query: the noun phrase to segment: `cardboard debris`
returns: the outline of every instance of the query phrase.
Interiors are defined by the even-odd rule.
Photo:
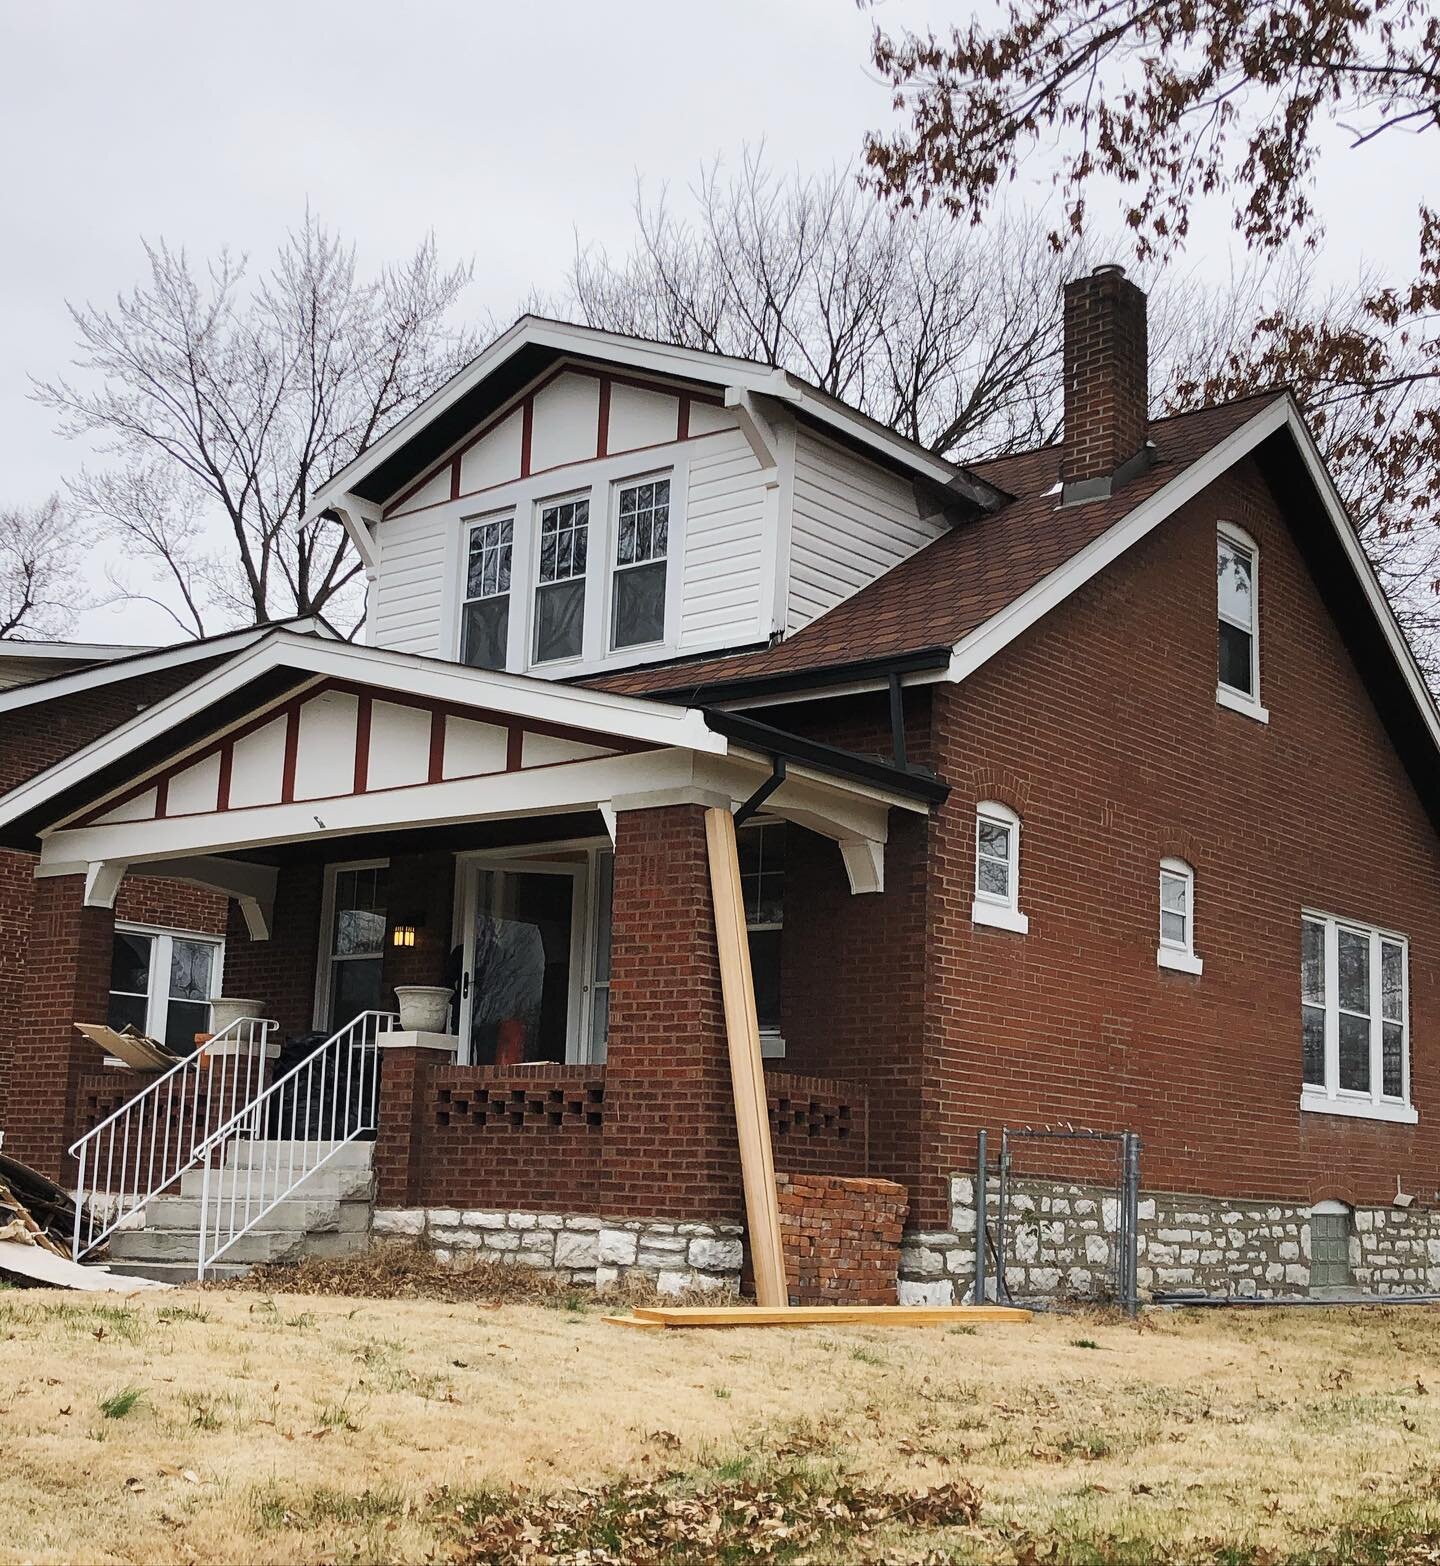
[[[108,1292],[131,1293],[138,1290],[169,1289],[174,1286],[164,1282],[112,1274],[104,1267],[78,1264],[30,1240],[0,1238],[0,1275],[32,1286],[60,1288],[89,1292]]]
[[[35,1242],[61,1256],[69,1256],[69,1242],[74,1228],[74,1203],[67,1192],[50,1180],[12,1158],[0,1153],[0,1237],[5,1237],[10,1231],[31,1236]]]

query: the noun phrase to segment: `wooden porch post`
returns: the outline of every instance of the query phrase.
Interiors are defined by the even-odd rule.
[[[733,816],[727,808],[706,808],[705,823],[723,1000],[747,1219],[758,1306],[773,1308],[789,1305],[759,1032]]]

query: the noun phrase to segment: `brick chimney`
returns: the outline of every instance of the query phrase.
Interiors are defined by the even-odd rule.
[[[1147,443],[1148,377],[1147,299],[1144,291],[1126,279],[1123,267],[1111,264],[1096,267],[1089,275],[1072,280],[1064,288],[1063,350],[1064,424],[1061,466],[1062,502],[1077,502],[1107,496],[1150,464]]]

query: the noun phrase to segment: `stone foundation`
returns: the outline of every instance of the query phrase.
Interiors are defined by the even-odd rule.
[[[1254,1201],[1234,1201],[1172,1193],[1143,1193],[1138,1205],[1138,1283],[1141,1295],[1182,1291],[1260,1299],[1308,1294],[1310,1287],[1310,1206]],[[1006,1276],[1013,1298],[1104,1298],[1112,1287],[1119,1204],[1113,1190],[1073,1183],[1026,1180],[1013,1183]],[[1349,1257],[1352,1285],[1360,1292],[1395,1295],[1440,1292],[1440,1213],[1420,1208],[1358,1208],[1352,1212]],[[951,1182],[951,1228],[907,1233],[901,1247],[899,1295],[902,1304],[957,1304],[973,1293],[976,1221],[973,1178],[954,1175]],[[998,1186],[990,1183],[987,1216],[993,1235]],[[994,1294],[994,1258],[986,1293]]]
[[[737,1295],[743,1258],[742,1225],[735,1224],[656,1220],[626,1220],[530,1211],[433,1208],[376,1209],[372,1226],[375,1238],[423,1240],[445,1260],[481,1257],[524,1265],[603,1290],[633,1276],[650,1279],[661,1294],[678,1294],[694,1289]]]

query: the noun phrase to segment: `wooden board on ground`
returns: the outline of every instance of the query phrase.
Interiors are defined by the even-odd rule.
[[[1033,1313],[1023,1308],[999,1306],[828,1306],[768,1308],[740,1306],[634,1307],[632,1319],[608,1318],[617,1324],[632,1325],[648,1324],[667,1328],[698,1327],[834,1326],[851,1325],[894,1327],[991,1323],[1022,1324],[1029,1321]]]

